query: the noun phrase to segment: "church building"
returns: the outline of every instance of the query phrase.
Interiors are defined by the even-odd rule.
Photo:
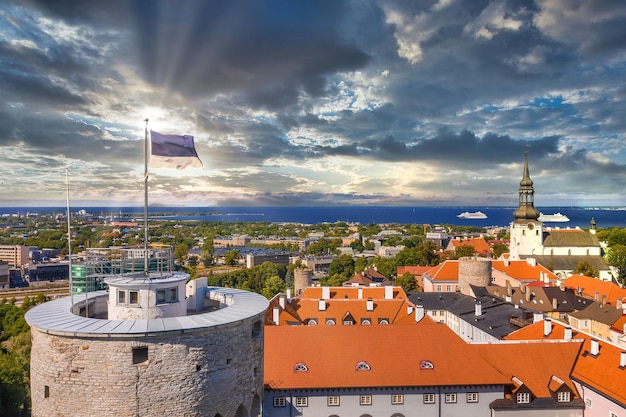
[[[538,220],[540,213],[534,206],[534,193],[533,182],[530,177],[528,163],[528,156],[526,152],[524,163],[523,174],[519,189],[519,205],[513,214],[514,221],[510,223],[510,260],[533,258],[540,264],[551,270],[563,279],[572,274],[579,262],[588,262],[599,274],[598,279],[609,281],[613,279],[612,272],[603,257],[602,249],[596,234],[595,220],[591,219],[589,231],[578,228],[554,228],[544,227],[542,222]]]

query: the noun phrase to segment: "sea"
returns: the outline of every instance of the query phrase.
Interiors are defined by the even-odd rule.
[[[508,226],[513,219],[514,206],[504,207],[414,206],[329,206],[303,207],[299,206],[263,207],[167,207],[149,207],[149,219],[172,220],[183,221],[190,220],[240,222],[266,222],[279,223],[284,222],[309,224],[342,222],[366,224],[447,224],[484,227],[497,226]],[[598,228],[609,228],[613,227],[626,228],[626,207],[537,207],[538,210],[546,214],[562,213],[569,218],[569,222],[543,223],[547,226],[565,228],[588,228],[591,220],[594,219]],[[139,221],[143,219],[143,207],[71,207],[72,213],[82,212],[96,216],[125,221]],[[0,207],[0,215],[35,213],[39,214],[56,213],[65,214],[66,207]],[[462,212],[483,212],[487,217],[483,219],[470,219],[456,217]]]

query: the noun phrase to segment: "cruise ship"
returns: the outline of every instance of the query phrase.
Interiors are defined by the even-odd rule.
[[[464,212],[458,215],[457,214],[457,218],[470,219],[486,219],[487,215],[480,211],[475,211],[477,212]]]
[[[540,213],[540,215],[538,219],[538,221],[543,222],[567,222],[571,220],[565,215],[558,212],[556,213],[552,214],[546,214]]]

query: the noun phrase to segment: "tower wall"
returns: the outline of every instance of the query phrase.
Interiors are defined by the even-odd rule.
[[[255,299],[253,303],[259,310],[242,318],[239,313],[231,320],[214,319],[219,324],[137,333],[124,333],[119,327],[131,327],[129,321],[91,319],[72,315],[74,320],[117,329],[109,333],[83,332],[77,333],[52,331],[38,326],[38,314],[50,313],[38,309],[59,300],[39,306],[29,312],[32,338],[31,373],[32,417],[88,416],[122,417],[179,415],[184,416],[230,416],[245,417],[259,414],[263,387],[263,319],[267,303]],[[146,328],[163,326],[162,319],[135,322],[150,322]],[[186,317],[187,320],[213,314],[221,315],[219,311]],[[262,296],[247,295],[247,300]]]
[[[489,285],[491,281],[492,269],[492,263],[490,259],[477,257],[463,257],[459,259],[459,288],[461,293],[465,295],[472,295],[471,292],[470,285],[485,287]]]
[[[294,292],[296,296],[300,295],[306,288],[312,285],[312,271],[307,268],[298,268],[294,270]]]

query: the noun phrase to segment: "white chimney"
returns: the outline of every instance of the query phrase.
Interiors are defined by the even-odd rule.
[[[509,267],[509,260],[510,259],[506,258],[504,260],[504,265],[505,267]]]
[[[509,303],[512,302],[512,298],[511,295],[506,295],[505,297],[505,301]]]
[[[620,368],[626,368],[626,351],[621,351],[620,354]]]
[[[273,310],[273,320],[272,320],[275,325],[279,325],[279,321],[280,311],[278,307],[274,307]]]
[[[357,291],[358,295],[358,299],[363,299],[363,288],[359,287]]]
[[[596,339],[591,339],[591,345],[590,354],[593,356],[597,356],[599,353],[599,341]]]
[[[567,340],[571,340],[572,338],[572,328],[568,326],[564,328],[564,339]]]
[[[318,310],[321,311],[325,311],[326,309],[326,303],[324,299],[320,299],[318,305]]]
[[[542,320],[543,320],[543,314],[539,312],[534,312],[533,315],[533,323],[536,323]]]
[[[287,301],[291,302],[290,301],[292,297],[292,289],[290,288],[289,287],[286,291],[286,292]]]
[[[552,301],[552,307],[555,311],[558,307],[558,303],[557,298],[553,298]]]
[[[545,318],[547,319],[544,319],[544,337],[546,337],[551,333],[552,329],[552,324],[550,319],[549,318]]]
[[[322,298],[325,299],[330,299],[330,287],[326,286],[325,286],[323,287],[322,288]]]
[[[374,304],[372,298],[368,298],[366,302],[366,310],[369,311],[373,311],[374,308]]]
[[[424,307],[421,305],[416,305],[415,310],[415,320],[416,322],[420,322],[424,317],[425,313],[424,311]]]
[[[479,300],[475,304],[475,316],[477,317],[482,315],[482,306]]]
[[[616,301],[616,308],[619,309],[623,309],[623,302],[622,298],[617,298]]]
[[[285,309],[285,300],[286,300],[285,296],[281,294],[279,297],[279,304],[282,309]]]
[[[407,305],[407,315],[409,315],[413,313],[413,306],[411,305]]]
[[[385,286],[385,299],[393,299],[393,287],[391,286]]]

